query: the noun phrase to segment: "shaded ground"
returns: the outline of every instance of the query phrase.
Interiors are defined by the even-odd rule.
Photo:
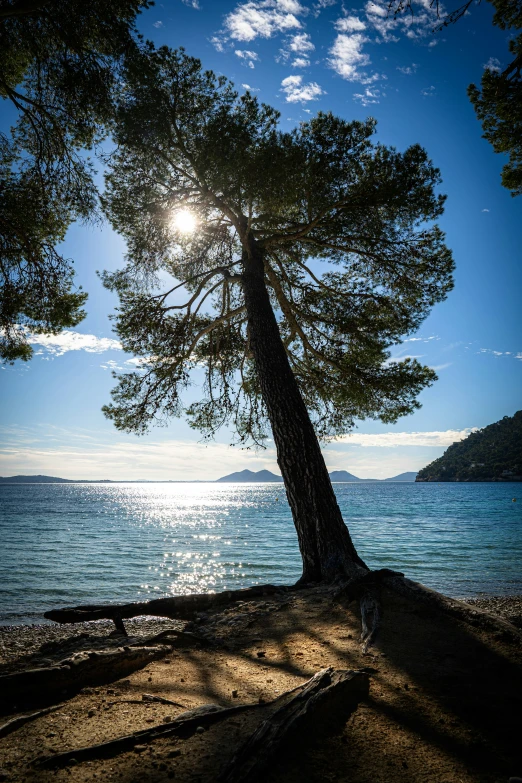
[[[64,704],[61,710],[41,718],[0,740],[0,779],[14,781],[114,781],[137,783],[173,780],[205,783],[214,781],[238,745],[270,711],[270,707],[232,718],[186,740],[163,739],[108,760],[87,762],[51,772],[35,769],[31,762],[39,755],[95,743],[157,724],[189,708],[211,702],[224,706],[267,701],[292,688],[327,666],[343,669],[372,668],[370,698],[351,717],[340,736],[314,742],[313,736],[280,758],[262,780],[277,783],[340,781],[355,783],[410,783],[424,781],[443,783],[506,783],[511,776],[522,776],[522,674],[520,645],[499,634],[495,635],[453,620],[385,591],[383,595],[384,620],[381,636],[372,655],[362,655],[359,643],[360,623],[355,604],[334,603],[323,589],[274,596],[202,618],[195,626],[223,644],[219,648],[178,650],[124,680],[99,688],[88,688]],[[48,665],[78,649],[122,643],[121,637],[109,636],[112,625],[91,622],[71,635],[73,629],[36,629],[31,633],[37,647],[45,640],[43,649],[22,658],[24,665]],[[0,633],[4,645],[2,673],[18,668],[28,642],[27,630]],[[176,625],[172,622],[141,621],[128,624],[129,634],[150,633]],[[183,707],[131,702],[146,693],[159,695],[180,703]],[[508,605],[491,605],[496,612],[519,619],[521,602]]]

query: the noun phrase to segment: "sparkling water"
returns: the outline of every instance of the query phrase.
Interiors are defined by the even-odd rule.
[[[299,578],[301,569],[297,540],[284,489],[282,484],[156,483],[0,485],[0,623],[39,622],[47,609],[68,605],[145,600],[168,595],[221,590],[262,583],[291,584]],[[358,551],[371,568],[391,567],[418,581],[452,596],[522,593],[522,485],[514,483],[452,484],[381,483],[334,484],[338,500]]]

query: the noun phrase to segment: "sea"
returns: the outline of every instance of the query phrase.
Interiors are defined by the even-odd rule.
[[[0,625],[42,623],[44,612],[52,608],[98,603],[142,601],[164,596],[223,590],[264,583],[293,584],[302,573],[296,535],[283,484],[172,483],[0,484]],[[485,595],[522,594],[522,484],[510,483],[445,484],[429,483],[359,482],[333,484],[338,501],[359,553],[371,568],[393,568],[424,584],[456,598]]]

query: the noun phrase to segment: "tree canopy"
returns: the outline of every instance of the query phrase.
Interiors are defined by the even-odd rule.
[[[492,145],[495,152],[508,154],[509,158],[502,171],[502,184],[515,196],[522,195],[522,32],[509,40],[509,50],[513,57],[511,62],[505,69],[487,67],[482,77],[480,90],[473,84],[468,87],[468,94],[483,128],[484,136]],[[494,24],[504,30],[522,30],[522,0],[492,0],[495,9]]]
[[[84,315],[82,307],[87,295],[74,289],[72,264],[57,248],[72,220],[93,217],[97,200],[92,178],[93,168],[84,151],[103,139],[112,116],[112,94],[119,77],[121,57],[134,46],[136,13],[150,5],[149,0],[90,0],[89,4],[80,0],[0,0],[0,95],[5,106],[10,104],[15,123],[10,134],[0,132],[0,357],[9,361],[31,357],[31,349],[26,339],[26,330],[54,332],[64,327],[76,325]]]
[[[120,429],[140,432],[162,417],[186,413],[194,427],[211,436],[222,424],[232,424],[242,443],[261,442],[267,431],[266,409],[251,347],[252,334],[245,303],[243,267],[245,245],[252,240],[263,256],[264,278],[290,365],[318,434],[326,437],[348,431],[355,418],[376,417],[388,423],[416,409],[418,392],[435,380],[435,372],[412,359],[389,362],[389,347],[417,328],[434,304],[444,298],[452,286],[453,260],[438,226],[428,224],[442,214],[444,197],[435,193],[441,175],[417,144],[402,152],[373,142],[376,121],[350,122],[324,112],[288,133],[277,129],[279,114],[247,93],[240,98],[229,81],[201,69],[200,63],[183,52],[148,47],[129,60],[115,126],[116,151],[111,160],[104,204],[113,226],[128,241],[127,268],[105,276],[105,284],[119,293],[121,304],[115,327],[125,349],[139,357],[140,369],[120,377],[113,403],[104,410]],[[182,395],[195,368],[205,368],[204,398],[185,409]],[[197,224],[194,233],[183,233],[175,216],[187,210]]]

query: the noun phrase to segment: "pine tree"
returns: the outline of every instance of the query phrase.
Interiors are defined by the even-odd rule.
[[[247,93],[240,98],[226,78],[202,71],[200,63],[183,52],[149,46],[129,60],[114,130],[117,147],[111,160],[104,205],[113,226],[128,241],[127,267],[105,277],[105,284],[119,294],[121,305],[115,326],[124,348],[139,358],[139,370],[121,375],[106,414],[119,429],[140,433],[160,418],[186,415],[194,427],[210,437],[223,425],[232,426],[240,443],[262,443],[270,428],[300,543],[304,582],[351,577],[366,569],[356,551],[337,504],[318,441],[348,431],[356,418],[373,417],[389,423],[419,407],[417,394],[436,379],[434,371],[412,359],[390,363],[388,348],[416,329],[435,303],[445,298],[452,285],[453,262],[440,228],[429,224],[443,212],[444,196],[434,194],[441,176],[417,144],[402,152],[372,142],[375,121],[349,122],[324,112],[289,133],[278,130],[278,113]],[[205,369],[204,398],[186,407],[182,396],[195,369]]]

